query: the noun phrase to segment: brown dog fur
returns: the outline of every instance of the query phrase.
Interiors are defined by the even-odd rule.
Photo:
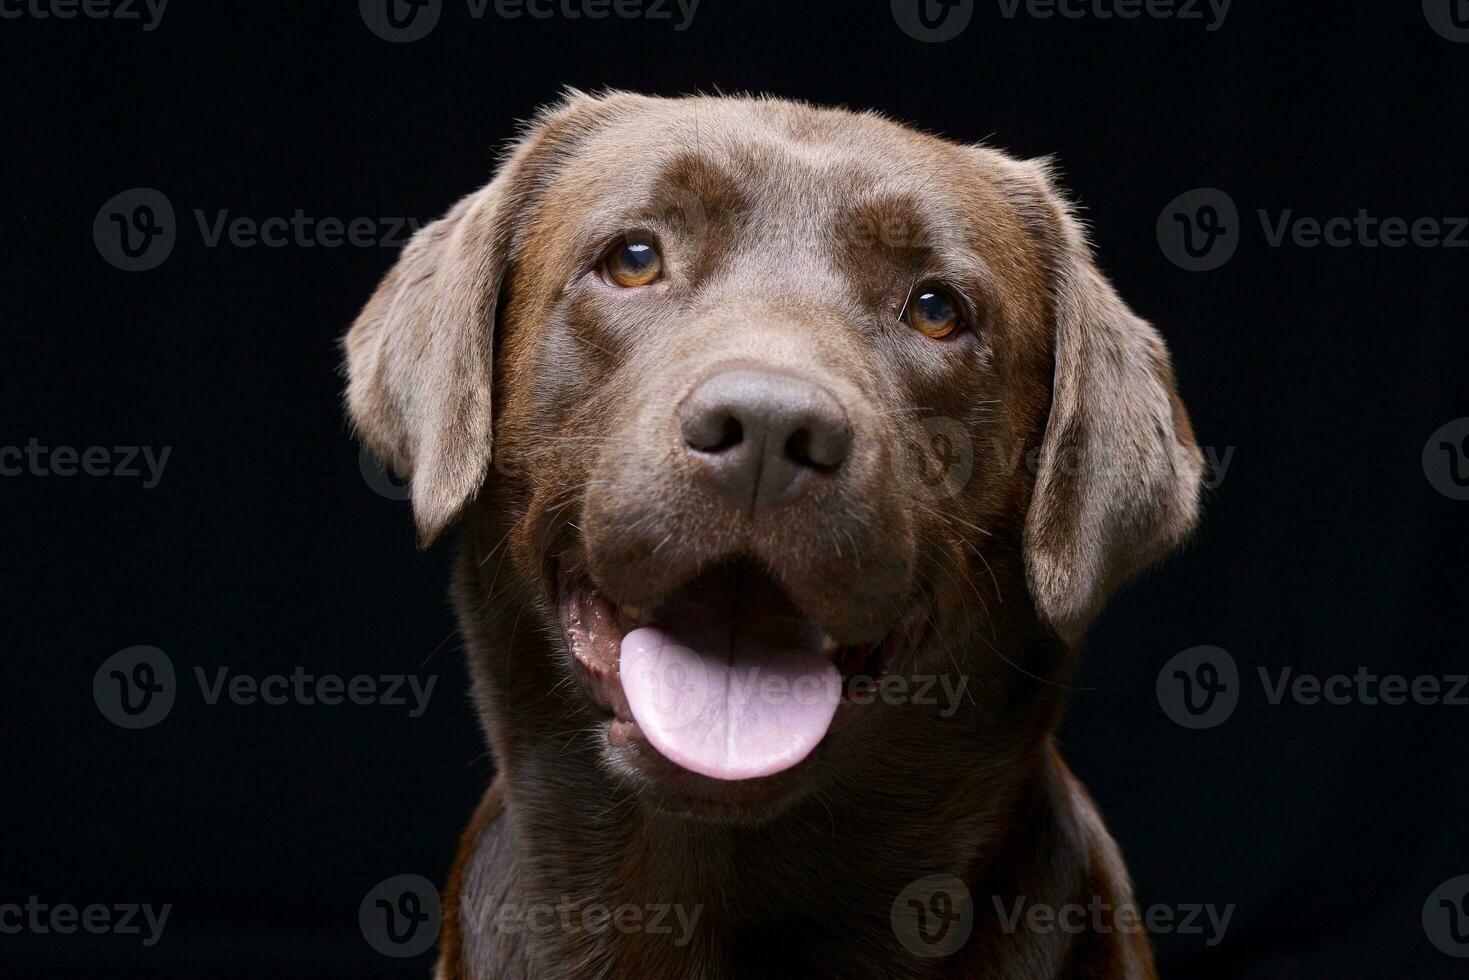
[[[1109,593],[1183,540],[1195,522],[1201,462],[1160,336],[1127,308],[1101,273],[1047,165],[934,138],[875,116],[769,99],[572,94],[531,123],[490,183],[417,234],[346,337],[349,415],[364,440],[411,481],[414,514],[425,545],[456,523],[462,527],[454,593],[481,718],[501,772],[466,835],[446,896],[440,977],[729,977],[765,975],[1152,978],[1148,940],[1135,932],[1007,929],[1000,907],[1131,902],[1126,869],[1090,801],[1051,743],[1079,641]],[[926,638],[904,671],[967,677],[966,697],[951,715],[912,703],[856,705],[804,764],[746,786],[661,774],[647,746],[611,738],[608,713],[578,686],[556,610],[566,574],[579,574],[616,603],[651,600],[733,553],[757,557],[803,611],[845,641],[879,638],[916,602]],[[774,515],[735,514],[714,504],[669,443],[672,410],[699,377],[733,362],[818,377],[852,417],[853,451],[841,474]],[[972,895],[973,935],[945,957],[918,957],[900,940],[896,899],[915,878],[957,876]],[[596,906],[698,910],[682,941],[649,928],[507,928],[504,910]],[[923,275],[951,281],[978,311],[970,332],[934,342],[897,319],[908,288]],[[598,277],[598,257],[632,230],[658,236],[667,280],[623,293]],[[973,470],[947,491],[923,474],[928,420],[938,418],[970,442]]]

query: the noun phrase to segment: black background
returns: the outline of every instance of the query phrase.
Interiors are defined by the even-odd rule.
[[[3,96],[0,445],[173,447],[162,481],[25,475],[0,478],[6,795],[0,902],[173,904],[161,942],[144,949],[136,936],[0,935],[0,971],[9,976],[426,976],[431,957],[394,961],[370,949],[357,928],[358,901],[381,878],[412,871],[440,882],[491,767],[475,724],[445,592],[447,548],[416,554],[407,507],[370,489],[341,417],[336,341],[397,254],[395,248],[206,247],[193,215],[433,218],[484,181],[513,125],[567,85],[663,93],[754,90],[881,111],[959,140],[988,140],[1024,156],[1056,153],[1093,226],[1101,261],[1132,306],[1163,329],[1202,445],[1234,453],[1193,547],[1117,598],[1093,634],[1061,742],[1126,853],[1142,903],[1236,905],[1222,944],[1194,934],[1156,937],[1167,977],[1453,977],[1466,967],[1431,946],[1419,918],[1429,892],[1469,868],[1469,707],[1268,704],[1255,671],[1463,673],[1467,503],[1436,492],[1420,459],[1431,433],[1468,412],[1464,299],[1469,248],[1269,247],[1255,212],[1444,218],[1469,212],[1469,48],[1435,34],[1416,0],[1361,5],[1236,1],[1219,31],[1199,21],[1007,18],[988,0],[956,41],[920,44],[897,27],[886,0],[817,4],[704,1],[687,31],[654,20],[474,19],[454,0],[427,39],[391,45],[369,32],[354,3],[173,2],[155,31],[117,20],[0,19]],[[437,688],[422,718],[393,707],[204,704],[192,672],[222,666],[244,673],[437,674]],[[108,723],[92,700],[92,675],[110,653],[138,643],[166,650],[181,676],[177,706],[156,728],[129,732]],[[1204,643],[1228,649],[1244,677],[1240,707],[1223,726],[1191,732],[1160,710],[1154,680],[1173,654]],[[178,214],[178,245],[158,269],[130,274],[105,263],[93,241],[92,219],[112,195],[141,185],[164,191]],[[1198,186],[1225,189],[1242,213],[1238,254],[1216,272],[1183,272],[1160,251],[1154,224],[1174,196]]]

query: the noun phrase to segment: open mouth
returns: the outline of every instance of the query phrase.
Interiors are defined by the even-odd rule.
[[[738,559],[715,566],[662,599],[640,606],[616,605],[585,576],[568,573],[560,575],[560,620],[590,698],[613,716],[610,735],[615,742],[642,737],[667,760],[688,771],[719,780],[744,780],[773,775],[799,764],[823,741],[856,679],[875,680],[885,674],[899,654],[912,648],[914,616],[878,642],[843,643],[805,615],[763,569]]]

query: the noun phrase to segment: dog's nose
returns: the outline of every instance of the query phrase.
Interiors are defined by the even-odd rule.
[[[678,412],[681,433],[688,452],[699,460],[704,474],[740,503],[757,509],[794,498],[809,485],[814,474],[830,474],[841,468],[851,446],[851,429],[847,415],[835,397],[823,387],[788,374],[750,368],[737,368],[719,372],[702,381],[680,404]]]

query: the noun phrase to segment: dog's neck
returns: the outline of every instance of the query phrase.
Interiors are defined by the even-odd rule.
[[[864,967],[886,976],[1060,977],[1069,954],[1067,936],[1032,936],[1014,926],[1017,909],[1085,904],[1099,877],[1093,847],[1106,847],[1070,799],[1069,777],[1047,746],[1022,781],[990,782],[997,793],[985,804],[936,787],[917,809],[868,796],[859,808],[838,792],[809,801],[758,827],[720,826],[660,813],[623,794],[596,800],[593,793],[549,784],[538,770],[520,771],[505,787],[505,809],[478,878],[498,881],[468,896],[462,911],[497,933],[480,946],[503,962],[523,962],[533,975],[676,976],[851,975]],[[941,918],[960,897],[951,893],[943,906],[914,883],[937,874],[963,882],[973,909],[972,935],[946,947]],[[1103,885],[1114,902],[1127,900],[1125,881]],[[937,943],[942,957],[924,956],[923,942]]]
[[[504,812],[475,847],[460,900],[466,945],[480,958],[524,966],[532,975],[649,976],[732,976],[877,972],[889,976],[1059,976],[1075,944],[1068,935],[1034,936],[1005,922],[1016,901],[1058,907],[1102,892],[1118,901],[1128,899],[1126,878],[1099,821],[1051,745],[1055,696],[1025,700],[1000,676],[975,678],[977,697],[949,716],[892,713],[875,721],[869,738],[882,740],[888,751],[860,753],[865,769],[831,762],[812,791],[777,815],[750,826],[668,813],[604,767],[601,729],[576,718],[574,696],[557,692],[554,669],[556,649],[525,622],[519,630],[463,600],[483,591],[460,589],[461,622],[474,666],[477,698],[500,763]],[[894,917],[905,914],[919,879],[940,875],[963,882],[973,905],[973,936],[949,957],[917,956]],[[1051,963],[1050,973],[1008,974],[1015,964]],[[1036,663],[1040,658],[1011,651],[1010,661]]]

